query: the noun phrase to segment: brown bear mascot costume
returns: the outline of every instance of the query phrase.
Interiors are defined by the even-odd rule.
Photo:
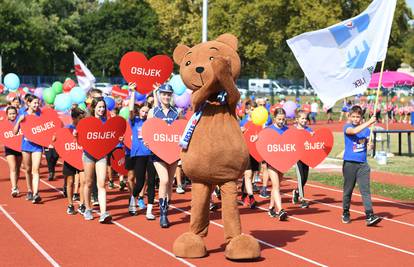
[[[222,198],[222,215],[226,245],[225,255],[228,259],[235,260],[254,259],[260,257],[260,247],[256,239],[249,235],[245,235],[241,233],[240,217],[237,202],[237,180],[242,177],[249,159],[248,150],[243,138],[235,113],[236,106],[240,98],[235,82],[240,72],[241,63],[237,51],[237,38],[230,34],[224,34],[214,40],[199,44],[191,48],[184,45],[177,46],[173,55],[175,63],[179,65],[182,79],[188,88],[192,90],[192,104],[195,111],[202,110],[202,114],[192,133],[187,149],[183,149],[181,156],[183,171],[192,181],[192,195],[190,231],[177,238],[173,246],[173,252],[177,257],[194,258],[207,256],[207,252],[202,238],[208,234],[210,196],[215,185],[219,185]],[[226,101],[218,101],[218,96],[224,93]]]

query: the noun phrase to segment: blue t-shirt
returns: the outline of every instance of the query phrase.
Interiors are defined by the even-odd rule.
[[[156,118],[162,119],[163,120],[169,124],[171,124],[176,120],[177,120],[179,116],[179,112],[178,111],[175,107],[171,106],[168,111],[168,112],[166,116],[160,107],[155,107],[153,112],[153,116]]]
[[[136,117],[131,120],[129,120],[132,132],[132,142],[130,154],[130,157],[139,156],[147,156],[151,155],[151,152],[144,144],[142,136],[142,126],[145,121],[139,118],[140,117]]]
[[[43,151],[43,147],[37,144],[30,141],[23,135],[22,143],[21,146],[21,150],[27,152],[41,152]],[[27,112],[27,108],[22,114],[22,115],[26,116],[30,115]],[[40,116],[40,111],[37,112],[31,115]],[[20,115],[19,116],[20,118]]]
[[[288,131],[288,127],[285,125],[281,128],[276,127],[273,123],[272,125],[267,128],[269,128],[275,130],[278,134],[282,135],[287,129]]]
[[[244,117],[239,123],[240,127],[246,126],[244,125],[249,121],[250,117],[251,116],[248,115],[244,116]]]
[[[351,135],[346,134],[346,129],[351,128],[355,128],[354,124],[346,124],[344,127],[344,133],[345,149],[344,153],[343,160],[348,161],[353,161],[362,163],[367,162],[367,147],[368,139],[370,135],[370,131],[367,127],[357,134]]]

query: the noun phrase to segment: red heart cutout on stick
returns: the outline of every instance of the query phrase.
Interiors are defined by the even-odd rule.
[[[258,140],[256,142],[256,147],[260,155],[263,159],[265,161],[277,170],[283,173],[287,172],[302,156],[304,152],[304,134],[300,131],[296,129],[289,129],[281,135],[274,130],[269,128],[266,128],[261,131],[258,136]]]
[[[245,141],[248,147],[250,155],[258,162],[262,162],[263,160],[256,148],[256,141],[258,137],[259,132],[260,132],[264,129],[260,126],[256,125],[250,121],[248,121],[244,126],[245,130],[246,129],[244,133],[243,133]]]
[[[93,117],[88,117],[80,120],[77,126],[78,136],[78,142],[90,155],[96,159],[101,159],[107,155],[117,146],[119,142],[119,138],[124,135],[126,127],[126,123],[125,119],[119,116],[114,117],[109,119],[104,123],[97,118]]]
[[[136,83],[137,91],[142,94],[146,94],[152,91],[154,83],[164,83],[170,76],[173,70],[173,62],[169,56],[165,55],[157,55],[148,60],[145,55],[139,52],[132,51],[127,53],[121,58],[120,67],[121,72],[124,78],[128,83],[132,82]]]
[[[124,136],[124,145],[129,149],[131,149],[132,145],[132,131],[131,127],[129,123],[126,123],[126,128]]]
[[[83,164],[82,159],[83,149],[81,145],[79,145],[76,139],[73,135],[72,129],[66,128],[60,128],[56,133],[56,140],[54,146],[59,156],[66,162],[75,168],[79,170],[83,170]]]
[[[169,164],[179,160],[180,153],[181,149],[178,144],[182,134],[186,126],[187,121],[182,119],[174,121],[171,125],[169,125],[161,119],[153,118],[149,119],[143,124],[142,131],[143,140],[147,143],[150,150],[160,158]]]
[[[24,135],[27,139],[39,145],[44,147],[48,147],[52,142],[52,138],[55,134],[58,129],[62,128],[62,121],[60,120],[56,111],[50,108],[44,108],[41,112],[40,116],[32,115],[26,115],[24,121],[20,124]]]
[[[22,134],[22,130],[20,129],[17,135],[14,135],[13,132],[14,126],[8,119],[5,111],[0,111],[0,142],[4,144],[6,146],[16,151],[22,152],[21,151],[21,145],[23,136]]]
[[[111,164],[111,168],[116,172],[122,175],[126,176],[128,175],[128,171],[125,167],[125,150],[123,149],[115,149],[112,153],[112,155],[110,159]]]
[[[129,92],[128,90],[120,89],[122,88],[118,85],[114,85],[112,88],[111,94],[116,97],[117,96],[123,98],[121,99],[126,99],[128,96]]]
[[[185,114],[185,118],[186,120],[190,120],[194,113],[194,111],[192,110],[187,110],[187,112]]]
[[[315,131],[313,135],[306,131],[303,131],[305,135],[304,146],[304,153],[300,160],[308,166],[313,168],[320,164],[329,154],[331,151],[333,146],[334,138],[332,133],[330,129],[324,128],[320,128]]]

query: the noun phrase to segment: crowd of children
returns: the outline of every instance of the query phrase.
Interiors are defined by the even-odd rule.
[[[116,115],[122,105],[126,105],[130,108],[128,123],[132,130],[131,148],[124,147],[122,137],[116,149],[125,149],[125,167],[128,172],[127,178],[120,175],[120,190],[128,189],[129,197],[124,209],[132,216],[137,215],[139,210],[146,210],[145,215],[148,220],[155,220],[156,216],[152,214],[157,190],[160,215],[159,222],[162,228],[168,228],[170,224],[168,217],[169,204],[172,198],[174,179],[177,183],[176,192],[180,194],[185,193],[185,186],[189,181],[182,172],[178,161],[169,165],[150,151],[142,136],[142,126],[148,118],[160,118],[169,124],[182,117],[185,111],[174,106],[172,99],[173,89],[169,84],[160,85],[154,93],[148,96],[144,102],[136,102],[134,88],[132,83],[129,87],[129,101],[116,101],[117,106],[112,115]],[[84,170],[79,170],[63,161],[64,192],[67,197],[67,214],[72,215],[77,213],[82,214],[85,220],[94,220],[93,206],[99,206],[99,223],[109,223],[113,220],[107,208],[107,195],[106,186],[109,179],[109,188],[114,187],[114,172],[110,168],[110,155],[97,159],[90,155],[87,151],[83,151],[82,159]],[[375,116],[363,123],[364,108],[348,102],[343,111],[349,122],[344,126],[345,148],[343,173],[344,177],[343,222],[348,224],[350,220],[349,211],[350,201],[355,182],[359,184],[367,216],[367,225],[375,225],[381,219],[374,215],[369,192],[369,167],[366,161],[366,152],[369,147],[369,126],[377,120]],[[40,146],[23,137],[21,153],[5,146],[5,154],[10,170],[11,194],[14,198],[20,194],[18,184],[21,163],[26,177],[27,189],[26,199],[36,204],[42,201],[39,192],[39,169],[43,152],[48,163],[49,180],[56,179],[55,168],[59,157],[52,145],[46,148]],[[250,156],[250,162],[241,181],[241,204],[254,209],[257,205],[254,195],[258,191],[261,198],[269,199],[268,215],[286,221],[289,216],[283,206],[279,184],[285,175],[265,162],[259,162]],[[283,103],[269,113],[269,120],[263,125],[282,135],[290,126],[314,134],[308,123],[315,123],[319,107],[315,102],[305,104],[296,111],[296,117],[293,125],[288,125]],[[69,112],[73,122],[65,126],[77,137],[76,127],[79,121],[85,117],[92,116],[104,122],[111,113],[107,109],[101,90],[93,89],[89,93],[88,106],[86,110],[75,104]],[[5,109],[7,118],[14,126],[14,134],[20,132],[20,125],[28,115],[41,116],[41,100],[33,95],[27,94],[22,101],[18,98],[12,100]],[[308,208],[310,203],[306,201],[304,190],[309,174],[309,167],[299,160],[296,165],[298,185],[293,191],[292,202],[302,208]],[[256,106],[266,106],[266,99],[247,100],[242,103],[244,113],[240,115],[240,125],[242,132],[246,123],[251,120],[250,113]],[[268,180],[271,182],[270,196],[267,189]],[[220,190],[218,186],[214,193],[220,198]],[[147,194],[146,205],[143,197]],[[257,186],[261,181],[261,189]],[[74,209],[77,201],[78,208]]]

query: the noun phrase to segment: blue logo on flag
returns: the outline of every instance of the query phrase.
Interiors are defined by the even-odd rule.
[[[329,29],[339,47],[343,46],[346,47],[347,41],[351,39],[356,35],[363,32],[367,29],[370,22],[370,18],[368,14],[364,14],[345,24],[332,27]],[[347,64],[346,64],[348,68],[360,69],[363,68],[369,53],[370,49],[368,43],[364,40],[362,44],[363,48],[362,52],[357,46],[353,48],[353,52],[349,51],[347,53]]]

